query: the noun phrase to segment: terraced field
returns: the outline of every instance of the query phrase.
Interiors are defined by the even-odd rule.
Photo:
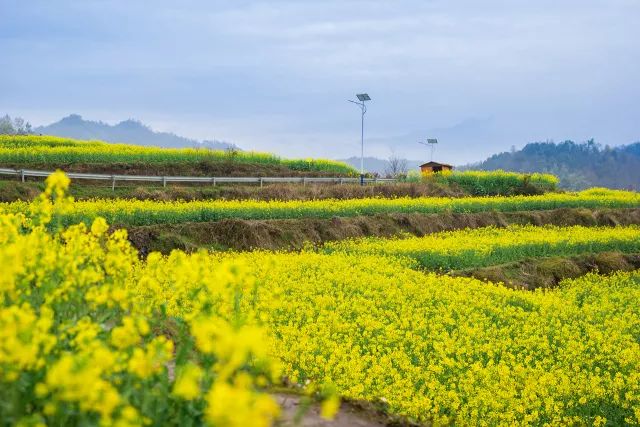
[[[427,425],[639,425],[640,421],[640,273],[633,271],[607,275],[587,274],[545,291],[529,291],[452,274],[461,269],[483,269],[506,263],[614,253],[631,256],[639,251],[638,226],[584,226],[506,225],[415,236],[338,241],[297,251],[193,252],[149,253],[140,258],[122,227],[110,233],[108,222],[122,226],[178,224],[188,221],[215,223],[234,220],[259,221],[354,218],[376,215],[478,215],[483,213],[530,215],[555,209],[610,209],[609,220],[632,215],[640,200],[636,193],[602,190],[577,193],[511,197],[383,199],[276,202],[148,202],[125,200],[71,202],[65,196],[69,181],[60,173],[49,178],[46,192],[34,201],[1,205],[0,224],[0,412],[8,423],[84,424],[269,425],[278,421],[279,408],[272,395],[285,389],[301,391],[319,402],[321,414],[330,419],[340,408],[340,399],[366,402],[401,423]]]
[[[171,174],[200,175],[207,172],[229,173],[243,169],[243,164],[247,172],[253,170],[253,176],[270,173],[278,175],[284,172],[325,172],[331,174],[356,175],[355,169],[345,163],[322,159],[284,159],[269,153],[199,149],[172,149],[123,144],[113,144],[100,141],[85,141],[49,136],[19,135],[0,135],[0,165],[6,167],[41,168],[61,168],[67,171],[90,171],[96,173],[108,170],[114,173],[124,172],[156,175]]]
[[[628,253],[640,252],[640,230],[639,226],[619,227],[585,227],[581,226],[565,227],[540,227],[528,225],[503,228],[490,227],[433,234],[427,236],[396,239],[367,238],[359,240],[328,243],[324,249],[329,252],[362,253],[376,255],[388,255],[412,258],[423,268],[434,271],[445,271],[478,267],[507,263],[529,258],[536,258],[616,251]]]
[[[228,200],[199,201],[185,202],[179,201],[127,200],[99,200],[77,201],[62,212],[53,212],[64,224],[71,224],[83,221],[89,223],[97,217],[106,218],[109,223],[128,226],[157,224],[162,223],[209,222],[232,218],[254,220],[275,219],[350,217],[394,213],[416,213],[427,214],[449,212],[457,213],[536,211],[564,208],[640,208],[640,194],[625,191],[597,189],[574,193],[551,193],[535,196],[446,198],[442,197],[394,198],[366,198],[354,200],[266,201],[244,200],[240,201]],[[0,205],[0,210],[8,213],[24,211],[28,205],[25,201]]]

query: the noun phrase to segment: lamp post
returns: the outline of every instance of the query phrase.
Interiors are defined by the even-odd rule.
[[[435,147],[435,144],[439,143],[437,139],[427,139],[426,142],[418,141],[418,143],[430,147],[430,161],[433,161],[433,155]]]
[[[361,157],[360,184],[364,186],[364,123],[364,116],[367,110],[365,103],[366,101],[370,101],[371,99],[369,95],[365,93],[361,94],[357,94],[358,101],[352,100],[348,100],[348,101],[357,105],[361,110]]]

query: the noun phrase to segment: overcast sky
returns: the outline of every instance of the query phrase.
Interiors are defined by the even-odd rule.
[[[427,157],[426,150],[416,142],[429,136],[441,139],[435,158],[457,164],[480,160],[485,156],[533,141],[595,138],[599,143],[617,145],[640,141],[640,0],[575,0],[311,1],[188,1],[44,1],[0,0],[0,113],[19,114],[36,125],[47,124],[71,113],[111,123],[133,117],[160,130],[195,138],[228,140],[243,148],[275,152],[287,156],[321,156],[337,158],[360,154],[360,124],[358,108],[345,101],[363,90],[372,96],[365,122],[366,154],[387,158],[391,150],[415,160]]]

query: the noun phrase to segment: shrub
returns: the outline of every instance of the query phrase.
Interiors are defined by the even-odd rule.
[[[483,196],[492,195],[537,194],[556,190],[559,181],[554,175],[536,173],[530,174],[524,174],[499,170],[497,171],[475,171],[453,172],[448,171],[423,175],[423,179],[442,183],[458,185],[473,195]]]

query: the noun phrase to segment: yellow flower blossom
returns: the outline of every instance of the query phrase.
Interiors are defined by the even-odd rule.
[[[192,363],[188,363],[181,368],[177,375],[177,377],[173,386],[173,394],[183,399],[190,400],[195,399],[201,395],[201,382],[204,372],[200,367]]]
[[[108,225],[105,219],[100,217],[99,217],[95,219],[94,220],[91,226],[91,233],[95,235],[96,236],[100,236],[104,234],[108,229]]]
[[[164,337],[160,336],[155,338],[147,344],[145,349],[139,348],[134,348],[133,353],[129,361],[128,366],[129,371],[140,378],[145,379],[152,375],[160,373],[172,357],[174,348],[173,343]]]

